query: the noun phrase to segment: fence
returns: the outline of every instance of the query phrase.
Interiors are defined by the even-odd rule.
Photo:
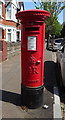
[[[8,58],[15,55],[20,53],[21,51],[21,42],[7,42],[7,58]]]

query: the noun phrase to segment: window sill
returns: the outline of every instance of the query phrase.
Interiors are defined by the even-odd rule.
[[[0,18],[3,19],[4,19],[4,17],[0,15]]]
[[[13,21],[14,22],[18,22],[15,20],[6,18],[6,20]]]

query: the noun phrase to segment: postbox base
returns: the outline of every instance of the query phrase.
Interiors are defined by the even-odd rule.
[[[43,105],[43,88],[45,87],[41,86],[36,88],[29,88],[22,85],[21,90],[21,102],[23,106],[27,106],[28,108],[33,109],[40,107]]]

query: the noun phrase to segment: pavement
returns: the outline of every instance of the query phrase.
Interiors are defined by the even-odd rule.
[[[2,89],[0,91],[0,95],[2,91],[2,118],[26,118],[24,119],[29,118],[42,118],[50,120],[50,119],[52,120],[54,116],[53,105],[54,107],[54,86],[56,86],[56,78],[55,63],[53,59],[52,54],[56,54],[49,51],[45,50],[45,56],[44,61],[45,69],[44,76],[45,74],[45,79],[44,96],[44,104],[42,107],[35,109],[22,109],[21,104],[21,63],[20,65],[21,61],[21,56],[20,54],[12,57],[8,60],[6,60],[6,61],[2,63]],[[46,110],[43,106],[46,105],[49,107]],[[1,96],[0,99],[1,101]]]
[[[0,50],[0,64],[2,60],[2,52]]]

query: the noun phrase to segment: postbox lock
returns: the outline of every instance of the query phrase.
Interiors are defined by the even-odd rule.
[[[41,61],[39,59],[36,63],[36,64],[40,64]]]

